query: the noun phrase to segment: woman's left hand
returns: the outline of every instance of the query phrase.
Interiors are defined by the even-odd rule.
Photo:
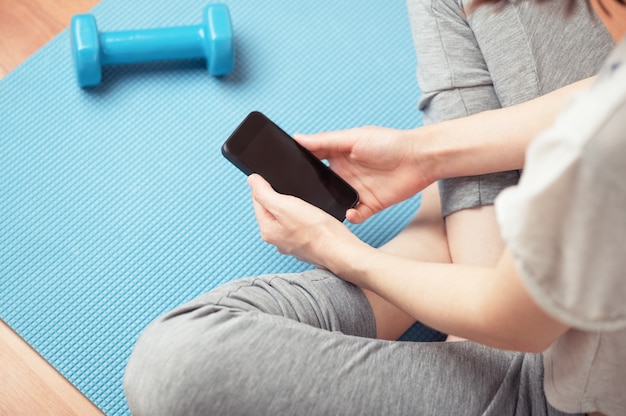
[[[318,267],[332,270],[335,263],[341,259],[341,249],[356,244],[364,244],[342,223],[322,210],[296,197],[277,193],[266,180],[257,174],[253,174],[248,177],[248,183],[252,191],[253,206],[263,240],[277,247],[280,253],[294,256],[298,259],[312,264]]]

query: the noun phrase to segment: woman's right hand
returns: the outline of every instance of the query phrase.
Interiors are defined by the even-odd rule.
[[[320,159],[326,159],[333,170],[356,189],[360,196],[360,201],[356,208],[347,211],[346,218],[353,223],[361,223],[376,213],[413,196],[432,182],[421,167],[415,149],[414,137],[409,137],[409,132],[414,136],[416,131],[407,131],[381,127],[363,127],[346,130],[309,135],[294,135],[296,140]]]

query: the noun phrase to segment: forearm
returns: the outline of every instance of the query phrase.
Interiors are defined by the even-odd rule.
[[[418,163],[423,165],[433,181],[444,178],[476,175],[518,169],[523,167],[525,159],[525,152],[528,145],[537,135],[550,126],[563,106],[570,100],[575,93],[586,88],[593,82],[593,78],[587,78],[527,102],[510,107],[482,112],[471,116],[430,125],[411,131],[409,135],[414,134],[416,138],[413,142],[415,146],[414,153]]]
[[[331,268],[338,275],[364,288],[372,291],[423,323],[444,332],[449,333],[487,345],[499,348],[526,351],[541,351],[555,339],[565,328],[548,317],[533,302],[524,289],[512,266],[511,259],[505,255],[499,265],[493,268],[448,264],[425,263],[390,255],[366,246],[353,245],[337,257]]]
[[[492,346],[520,350],[541,350],[567,329],[546,315],[528,295],[514,267],[512,256],[506,251],[496,268],[422,262],[390,254],[371,247],[359,239],[345,225],[321,210],[296,197],[276,193],[260,175],[254,174],[247,179],[252,191],[253,206],[262,237],[267,242],[276,246],[280,252],[328,269],[344,279],[364,289],[370,290],[413,317],[437,329]]]

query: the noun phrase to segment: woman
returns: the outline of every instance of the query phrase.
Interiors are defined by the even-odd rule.
[[[224,285],[175,310],[153,323],[140,339],[128,365],[125,383],[130,409],[136,414],[551,414],[601,411],[609,415],[621,413],[626,404],[617,390],[624,384],[626,329],[620,252],[626,232],[622,209],[626,197],[618,179],[624,176],[623,126],[626,89],[625,51],[622,43],[591,90],[561,115],[554,127],[534,141],[528,153],[522,182],[500,196],[495,206],[506,248],[493,268],[417,261],[412,255],[374,249],[359,241],[344,225],[299,199],[275,193],[258,174],[249,178],[262,237],[283,251],[327,269],[298,274],[244,279]],[[332,166],[359,190],[364,203],[347,215],[355,223],[425,187],[440,172],[424,170],[422,140],[402,140],[425,136],[444,127],[435,125],[412,132],[385,131],[385,140],[376,140],[372,130],[340,134],[340,140],[300,137],[300,142],[331,162]],[[388,305],[439,330],[476,341],[453,343],[408,343],[377,340],[377,307],[360,288],[367,290]],[[499,171],[514,159],[497,158],[499,143],[483,146],[477,158],[470,149],[436,152],[437,166],[453,166],[462,175]],[[496,126],[520,108],[490,112],[450,122],[456,127],[487,121]],[[546,393],[543,384],[542,355],[508,351],[546,351]],[[618,7],[612,16],[626,22],[625,10]],[[550,94],[534,101],[551,102],[559,97]],[[442,223],[431,226],[436,234]]]
[[[569,10],[566,2],[523,3],[502,8],[495,19],[489,6],[468,14],[464,10],[469,3],[456,0],[408,0],[408,8],[418,59],[418,79],[422,92],[419,105],[427,125],[438,123],[432,128],[411,132],[421,143],[420,171],[406,182],[417,185],[407,190],[393,191],[393,197],[412,195],[424,185],[414,180],[422,175],[426,184],[445,177],[422,194],[422,206],[413,222],[397,237],[381,250],[426,261],[487,266],[495,266],[504,248],[495,218],[493,201],[502,190],[518,182],[528,141],[554,120],[555,113],[574,92],[587,87],[615,44],[599,19],[589,12],[584,1],[574,2],[567,19],[562,18]],[[374,307],[379,339],[397,339],[415,319],[366,290],[366,295]],[[310,147],[320,140],[338,141],[371,134],[373,140],[401,135],[404,141],[405,132],[357,130],[347,132],[335,132],[303,139]],[[508,113],[494,117],[498,122],[465,119],[458,123],[441,122],[530,101],[544,95],[539,102],[511,108]],[[453,163],[442,163],[430,153],[453,150],[463,153],[463,159]],[[351,222],[361,222],[370,215],[366,203],[350,218]],[[497,159],[480,154],[485,145],[500,145]],[[468,163],[475,167],[481,175],[467,176]],[[371,185],[379,190],[389,188],[389,182]],[[445,222],[439,220],[439,210]]]

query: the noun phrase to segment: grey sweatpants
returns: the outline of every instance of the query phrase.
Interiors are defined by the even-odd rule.
[[[559,415],[546,402],[542,385],[541,355],[499,351],[469,342],[447,343],[392,342],[374,339],[376,332],[373,312],[361,290],[326,271],[314,270],[300,274],[267,276],[242,279],[228,283],[168,313],[150,325],[140,338],[129,361],[124,384],[129,405],[133,415],[260,415],[494,415]]]

